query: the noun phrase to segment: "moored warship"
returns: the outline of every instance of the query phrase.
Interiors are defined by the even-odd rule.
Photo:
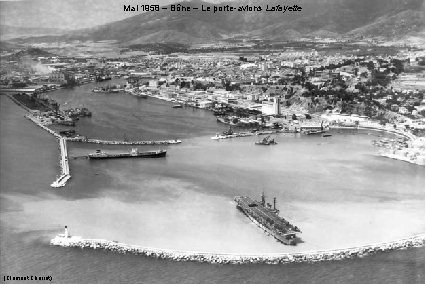
[[[301,232],[299,228],[291,224],[286,220],[278,215],[279,211],[276,207],[276,198],[274,198],[273,208],[271,204],[265,202],[265,195],[262,193],[261,202],[257,201],[245,196],[236,196],[234,199],[237,204],[237,208],[247,215],[254,223],[271,235],[279,241],[287,245],[296,245],[298,241],[296,234]]]

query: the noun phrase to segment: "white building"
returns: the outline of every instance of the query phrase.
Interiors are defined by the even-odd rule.
[[[206,100],[202,101],[200,101],[199,104],[200,108],[207,108],[212,106],[212,101]]]
[[[266,101],[262,102],[262,114],[267,115],[280,115],[281,113],[280,99],[278,98],[274,98],[274,102],[270,102]]]

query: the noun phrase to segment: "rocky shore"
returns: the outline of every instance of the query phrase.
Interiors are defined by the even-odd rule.
[[[333,250],[295,253],[266,254],[252,255],[225,254],[166,250],[162,249],[148,248],[100,239],[85,239],[75,236],[69,236],[59,235],[50,241],[51,245],[66,247],[73,247],[97,249],[102,249],[126,254],[127,253],[163,259],[178,261],[186,261],[210,263],[223,264],[251,264],[255,263],[270,264],[278,264],[298,262],[312,262],[329,261],[356,258],[400,249],[404,249],[412,247],[422,247],[425,243],[425,235],[418,235],[408,238],[385,243]]]

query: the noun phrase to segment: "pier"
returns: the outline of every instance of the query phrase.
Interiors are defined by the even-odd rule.
[[[216,136],[211,137],[211,139],[216,140],[222,139],[226,139],[242,137],[254,136],[255,135],[254,133],[246,132],[239,132],[241,133],[237,133],[228,135],[222,135],[216,134]]]
[[[38,126],[40,127],[54,136],[59,139],[63,137],[62,136],[56,132],[49,128],[44,124],[40,122],[37,118],[32,115],[26,115],[25,117],[34,123]]]
[[[173,140],[164,140],[136,141],[131,141],[109,140],[96,139],[81,137],[78,137],[74,138],[66,138],[67,141],[73,142],[90,143],[94,144],[115,145],[163,145],[178,144],[182,143],[182,141],[177,139]]]
[[[333,250],[311,251],[296,253],[275,253],[253,254],[232,254],[220,253],[198,252],[172,250],[144,247],[100,239],[84,239],[79,236],[70,236],[66,228],[65,234],[60,234],[50,241],[51,245],[66,247],[75,247],[82,248],[101,249],[125,254],[129,253],[161,259],[219,264],[251,264],[255,263],[270,264],[281,264],[297,262],[309,262],[334,261],[348,259],[365,257],[365,256],[413,247],[423,247],[425,243],[425,238],[424,234],[410,237],[393,241],[356,247],[337,249]]]
[[[96,139],[84,137],[64,137],[58,133],[53,130],[49,128],[38,119],[34,116],[28,113],[25,117],[40,127],[54,136],[59,139],[63,138],[70,142],[90,143],[94,144],[115,145],[162,145],[179,144],[183,142],[179,139],[169,140],[156,140],[136,141],[132,141],[110,140]]]
[[[46,126],[47,124],[42,122],[35,116],[31,114],[27,114],[25,117],[44,130],[51,134],[58,139],[59,143],[60,153],[60,174],[57,178],[51,185],[51,187],[57,188],[65,186],[67,182],[71,177],[69,167],[69,161],[67,149],[67,141],[76,142],[99,144],[112,145],[160,145],[179,144],[183,141],[177,139],[173,140],[147,141],[120,141],[108,140],[92,139],[84,137],[68,138],[63,136],[51,129]],[[14,99],[10,97],[12,100]]]
[[[65,186],[66,182],[71,178],[69,167],[68,157],[66,139],[64,138],[59,138],[60,156],[60,163],[61,173],[59,177],[51,184],[51,188],[52,187],[56,188]]]
[[[38,120],[37,118],[32,115],[26,115],[25,117],[28,119],[57,138],[59,142],[60,158],[60,163],[59,161],[60,169],[60,174],[57,178],[51,185],[51,187],[57,188],[65,186],[67,181],[71,178],[69,167],[69,162],[67,148],[66,139],[56,132],[50,129],[45,125]]]
[[[215,134],[217,135],[210,138],[214,140],[225,139],[236,138],[254,136],[269,135],[273,134],[284,133],[289,133],[289,132],[282,130],[271,130],[270,131],[266,131],[246,132],[241,132],[230,134]]]

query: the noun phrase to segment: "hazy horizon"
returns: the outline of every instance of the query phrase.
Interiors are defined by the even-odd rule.
[[[157,4],[162,6],[181,1],[181,0],[92,0],[28,0],[22,1],[18,0],[6,1],[0,0],[0,24],[14,27],[37,28],[53,28],[70,30],[88,28],[120,20],[137,15],[143,12],[123,12],[123,5]],[[207,0],[206,2],[218,3],[224,1],[218,0]]]

